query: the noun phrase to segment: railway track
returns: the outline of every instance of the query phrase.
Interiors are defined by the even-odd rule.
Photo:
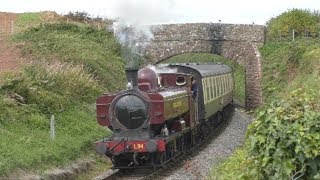
[[[194,156],[199,152],[206,147],[206,146],[214,137],[218,136],[217,132],[221,127],[223,124],[228,123],[233,116],[234,110],[234,108],[231,115],[228,119],[224,121],[213,131],[204,139],[199,143],[186,152],[182,153],[178,155],[172,160],[165,165],[167,166],[154,170],[153,168],[147,169],[135,169],[124,171],[114,170],[110,170],[107,172],[93,179],[98,180],[115,180],[113,179],[120,180],[124,179],[126,180],[130,179],[131,180],[144,180],[159,179],[163,179],[169,175],[170,174],[174,172],[179,168],[183,166],[186,161],[190,158]]]

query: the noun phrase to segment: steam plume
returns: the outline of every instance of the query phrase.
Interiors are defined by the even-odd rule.
[[[122,56],[127,62],[127,67],[132,68],[137,68],[143,64],[143,58],[142,53],[145,49],[148,44],[154,37],[150,27],[150,25],[156,22],[160,22],[165,20],[169,20],[170,14],[167,10],[174,5],[171,1],[149,0],[129,0],[131,1],[120,0],[116,7],[116,17],[118,17],[116,21],[113,25],[113,29],[116,36],[118,40],[121,45],[121,52]]]

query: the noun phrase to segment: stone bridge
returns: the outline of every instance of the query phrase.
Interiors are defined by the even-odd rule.
[[[154,34],[154,40],[148,44],[144,54],[151,62],[148,63],[156,64],[173,56],[185,53],[196,52],[217,54],[237,62],[241,65],[245,66],[246,72],[246,82],[245,87],[246,97],[245,101],[246,108],[250,109],[258,107],[262,102],[261,73],[261,57],[258,48],[263,45],[265,38],[265,26],[260,25],[232,24],[208,23],[193,23],[189,24],[176,24],[152,26],[152,30]]]

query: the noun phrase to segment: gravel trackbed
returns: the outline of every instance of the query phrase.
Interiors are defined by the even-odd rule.
[[[216,132],[210,143],[209,143],[200,151],[195,155],[190,158],[181,165],[178,169],[167,176],[162,178],[168,180],[178,180],[185,179],[183,180],[205,179],[211,168],[216,165],[222,160],[231,155],[238,146],[242,145],[247,127],[252,121],[254,118],[239,109],[236,108],[233,117],[229,121],[222,124]]]

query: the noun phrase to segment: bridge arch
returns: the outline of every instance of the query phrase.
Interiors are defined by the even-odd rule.
[[[265,38],[265,26],[257,25],[244,25],[212,23],[192,23],[190,24],[181,24],[161,25],[153,26],[152,30],[154,34],[154,40],[148,43],[147,47],[143,53],[150,61],[151,64],[157,64],[170,57],[185,53],[210,53],[220,55],[226,58],[234,61],[245,67],[246,71],[246,78],[245,91],[246,95],[245,102],[246,108],[250,109],[255,108],[262,104],[261,71],[261,56],[258,50],[259,47],[263,45]]]

